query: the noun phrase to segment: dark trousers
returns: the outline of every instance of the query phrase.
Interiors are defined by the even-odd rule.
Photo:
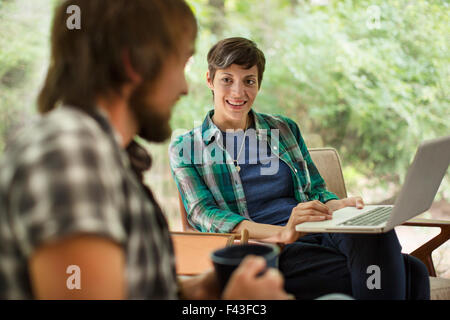
[[[285,246],[280,256],[279,267],[285,278],[285,288],[287,292],[295,295],[297,299],[313,299],[325,294],[334,293],[343,293],[358,299],[394,299],[429,300],[430,294],[428,272],[424,264],[414,257],[401,253],[401,247],[394,229],[386,233],[378,234],[351,234],[331,233],[309,234],[301,238],[296,242]]]

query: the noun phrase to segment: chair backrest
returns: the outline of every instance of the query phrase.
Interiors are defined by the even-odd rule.
[[[328,190],[336,194],[340,198],[347,198],[347,193],[343,176],[340,159],[337,151],[333,148],[311,148],[309,151],[311,157],[318,170],[325,182]],[[187,220],[187,214],[180,195],[179,196],[179,203],[182,226],[184,231],[195,231],[190,225]]]
[[[337,151],[333,148],[310,148],[309,151],[311,157],[318,170],[325,182],[328,190],[336,194],[341,199],[347,197],[347,193],[346,189],[341,165],[340,158]]]

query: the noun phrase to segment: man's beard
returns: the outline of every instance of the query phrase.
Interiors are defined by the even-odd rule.
[[[140,137],[150,142],[162,142],[170,137],[172,131],[169,122],[170,118],[170,114],[166,116],[156,111],[157,106],[150,105],[147,101],[152,88],[152,84],[145,82],[137,87],[130,97],[129,101],[129,105],[135,117],[139,129],[138,134]]]

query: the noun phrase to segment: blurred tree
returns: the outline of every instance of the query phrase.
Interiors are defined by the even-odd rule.
[[[225,14],[225,5],[224,0],[209,0],[209,4],[211,7],[213,11],[214,17],[211,22],[211,32],[219,36],[222,34],[222,25]]]

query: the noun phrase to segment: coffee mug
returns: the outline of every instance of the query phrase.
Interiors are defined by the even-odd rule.
[[[266,261],[266,268],[278,268],[279,247],[273,245],[245,244],[243,245],[235,245],[214,251],[211,255],[211,258],[220,284],[221,290],[223,290],[233,272],[247,255],[262,256]]]

